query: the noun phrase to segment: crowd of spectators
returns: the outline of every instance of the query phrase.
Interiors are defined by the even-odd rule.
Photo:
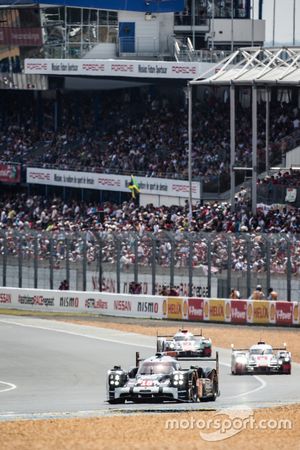
[[[58,101],[44,99],[39,103],[28,96],[21,100],[16,93],[0,116],[0,159],[7,161],[43,167],[112,173],[133,173],[149,177],[188,178],[188,129],[186,104],[180,99],[171,101],[166,97],[138,92],[127,90],[120,93],[113,93],[90,96],[61,96]],[[229,102],[224,103],[209,95],[206,102],[195,102],[193,109],[193,145],[192,149],[193,175],[197,179],[201,176],[204,183],[229,180],[230,144]],[[299,129],[299,109],[288,103],[274,103],[271,108],[270,131],[270,161],[276,161],[288,149],[290,134]],[[239,105],[237,109],[236,146],[236,165],[251,166],[252,150],[251,109]],[[258,163],[262,168],[265,160],[265,104],[261,103],[258,109]]]
[[[258,181],[261,184],[276,185],[290,187],[288,188],[295,187],[300,187],[300,170],[290,169],[288,170],[282,170],[273,175],[266,176],[266,177]]]
[[[285,273],[287,266],[287,236],[291,245],[291,261],[293,273],[300,274],[300,242],[298,238],[300,230],[300,210],[288,207],[274,208],[266,206],[253,215],[247,204],[247,196],[242,195],[237,198],[236,212],[232,212],[229,204],[225,202],[200,205],[193,207],[193,218],[189,217],[188,205],[170,207],[138,206],[132,201],[124,202],[120,205],[107,202],[101,206],[95,202],[65,201],[59,198],[46,199],[41,196],[31,196],[20,194],[11,197],[1,194],[0,203],[1,254],[18,255],[20,242],[25,257],[31,258],[37,250],[38,258],[46,260],[52,255],[57,268],[68,257],[71,262],[75,263],[82,260],[85,251],[87,256],[87,262],[92,265],[96,260],[101,240],[103,248],[103,263],[115,264],[117,255],[116,250],[116,239],[120,239],[120,263],[123,270],[131,269],[137,259],[139,265],[151,266],[153,259],[153,238],[155,238],[155,259],[158,265],[169,268],[173,255],[176,268],[188,267],[191,247],[189,239],[192,239],[192,263],[194,268],[207,273],[208,254],[211,258],[212,270],[216,272],[228,269],[228,239],[231,243],[231,270],[243,272],[248,270],[248,263],[252,272],[264,272],[266,268],[266,241],[270,240],[271,262],[271,272],[276,273]],[[39,246],[35,249],[35,235]],[[246,242],[250,240],[250,251]],[[6,250],[4,235],[6,235]],[[68,239],[68,253],[66,237]]]

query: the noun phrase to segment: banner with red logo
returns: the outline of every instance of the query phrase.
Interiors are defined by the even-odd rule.
[[[20,181],[20,165],[14,164],[9,164],[0,162],[0,181],[6,183],[19,183]]]
[[[44,58],[43,60],[39,59],[25,59],[25,73],[28,74],[68,75],[107,76],[130,77],[164,79],[193,79],[209,68],[210,63],[201,62],[197,61],[193,62],[185,62],[165,61],[155,62],[139,60],[132,60],[86,59],[48,59]]]
[[[243,324],[247,323],[247,301],[243,300],[231,300],[231,323]]]
[[[260,300],[258,301],[253,301],[253,323],[260,324],[268,324],[269,322],[269,302]]]
[[[128,187],[130,180],[130,176],[87,172],[82,172],[54,169],[50,169],[27,167],[26,176],[26,182],[32,184],[53,185],[51,186],[82,188],[109,191],[128,192]],[[140,190],[140,194],[151,194],[164,195],[174,197],[188,198],[189,194],[189,183],[185,180],[180,180],[156,178],[136,177]],[[200,187],[198,182],[192,182],[192,195],[194,199],[199,198],[200,194]]]
[[[183,319],[183,299],[178,297],[168,297],[167,302],[167,318],[170,319]]]
[[[38,46],[42,46],[42,41],[41,28],[28,28],[6,27],[2,27],[0,30],[0,45],[7,45],[19,47],[29,46],[31,47]]]
[[[188,320],[195,321],[200,321],[204,320],[204,302],[203,298],[189,298],[188,301]]]
[[[300,323],[300,303],[293,302],[293,324],[295,325],[299,325]]]
[[[209,302],[209,320],[214,321],[225,321],[225,300],[214,299],[210,299]]]
[[[276,308],[276,324],[281,325],[292,325],[293,321],[293,303],[289,302],[277,302],[279,301],[275,302]]]

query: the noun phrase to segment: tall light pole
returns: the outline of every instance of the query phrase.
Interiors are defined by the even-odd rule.
[[[295,46],[295,18],[296,8],[295,4],[296,0],[293,0],[293,46]]]
[[[189,191],[189,222],[191,222],[192,218],[192,86],[188,81],[188,169]]]
[[[233,50],[234,44],[233,46],[234,38],[234,7],[233,2],[234,4],[233,0],[231,0],[231,52],[233,52]]]
[[[195,0],[192,0],[192,23],[191,21],[192,27],[192,39],[193,47],[195,50]]]
[[[272,38],[273,44],[273,48],[275,45],[275,30],[276,14],[276,0],[273,0],[273,40]]]
[[[251,18],[251,47],[255,46],[254,45],[254,0],[252,0],[252,9],[251,13],[252,11]]]
[[[214,44],[215,26],[215,0],[212,0],[212,10],[211,29],[211,49],[213,52],[214,48]]]

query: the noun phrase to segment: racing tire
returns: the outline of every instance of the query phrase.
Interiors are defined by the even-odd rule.
[[[233,374],[236,375],[240,375],[240,376],[244,374],[244,371],[241,369],[240,368],[238,369],[235,367],[233,371]]]
[[[158,340],[157,343],[157,352],[161,353],[164,352],[165,348],[165,341],[163,340]]]
[[[215,382],[214,385],[213,390],[213,394],[210,398],[211,401],[216,401],[217,398],[219,394],[217,385],[216,384]]]
[[[190,402],[195,403],[199,401],[198,392],[198,391],[195,378],[193,376],[192,385],[193,386],[187,386],[187,391],[186,398],[188,402]]]

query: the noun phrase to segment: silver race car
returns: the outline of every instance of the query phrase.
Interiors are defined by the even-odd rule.
[[[235,375],[263,373],[270,374],[268,373],[291,374],[291,353],[286,348],[285,344],[281,347],[276,348],[269,345],[262,341],[261,341],[254,345],[249,348],[250,349],[234,348],[232,344],[231,368],[231,372]]]
[[[202,330],[200,334],[196,335],[192,333],[185,329],[181,329],[173,336],[157,336],[157,352],[163,352],[170,356],[189,356],[206,357],[210,357],[212,352],[212,344],[211,339],[207,338],[202,335]]]
[[[160,401],[193,402],[209,400],[214,401],[220,395],[219,388],[219,370],[218,353],[216,353],[216,358],[206,358],[205,361],[211,361],[215,362],[215,367],[207,367],[191,366],[185,369],[181,367],[179,361],[195,361],[195,358],[189,358],[179,357],[175,358],[159,353],[151,357],[144,360],[140,359],[137,352],[136,359],[136,366],[128,371],[123,370],[120,366],[114,366],[114,368],[108,371],[107,378],[107,399],[109,403],[123,403],[126,401],[138,402],[153,401]]]

